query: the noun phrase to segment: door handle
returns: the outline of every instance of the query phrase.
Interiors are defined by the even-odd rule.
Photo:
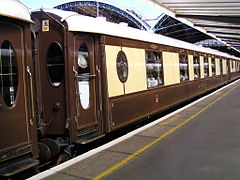
[[[94,78],[97,76],[94,74],[84,74],[82,75],[78,75],[77,78],[81,80],[89,79]]]
[[[31,95],[31,113],[30,124],[33,125],[33,121],[35,117],[34,118],[35,115],[34,104],[33,89],[33,82],[32,75],[30,69],[29,65],[28,67],[27,65],[26,70],[29,76],[30,89]]]

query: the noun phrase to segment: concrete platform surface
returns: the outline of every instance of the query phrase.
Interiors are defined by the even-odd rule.
[[[240,85],[240,80],[225,88],[220,90],[207,98],[192,105],[186,109],[173,113],[163,121],[160,121],[153,126],[131,136],[127,139],[105,149],[100,150],[95,154],[83,159],[79,161],[75,161],[72,165],[68,165],[60,170],[53,168],[48,170],[48,174],[32,177],[32,179],[39,179],[43,178],[47,180],[96,179],[116,180],[145,179],[187,180],[224,180],[222,179],[230,180],[240,179]]]

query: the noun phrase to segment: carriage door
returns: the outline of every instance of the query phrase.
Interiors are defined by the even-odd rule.
[[[48,134],[61,134],[64,132],[66,116],[65,107],[65,70],[64,56],[63,35],[61,31],[55,31],[53,26],[52,31],[46,32],[42,32],[42,33],[39,39],[39,45],[40,49],[39,54],[39,60],[41,71],[40,80],[42,84],[42,91],[43,113],[44,131]]]
[[[31,94],[26,92],[26,84],[29,84],[29,79],[26,68],[24,62],[26,58],[24,52],[23,29],[15,25],[2,23],[0,21],[0,88],[0,128],[1,126],[0,135],[0,155],[2,150],[7,150],[29,144],[30,142],[30,132],[28,128],[32,126],[32,122],[28,116],[31,110],[26,108],[30,106],[27,100]],[[28,69],[29,73],[30,71],[29,67]]]
[[[78,132],[78,136],[83,136],[86,132],[91,133],[94,138],[100,134],[101,129],[97,114],[98,110],[97,101],[98,101],[97,94],[98,96],[97,77],[97,67],[95,54],[94,47],[94,40],[92,37],[88,37],[76,36],[75,39],[75,67],[76,89],[77,118],[78,120],[77,126]],[[87,134],[88,138],[91,135]]]

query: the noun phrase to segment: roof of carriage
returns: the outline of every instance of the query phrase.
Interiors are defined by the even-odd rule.
[[[218,51],[208,48],[206,48],[189,43],[179,40],[178,40],[151,32],[143,31],[135,28],[129,27],[124,24],[119,24],[106,21],[104,18],[96,18],[80,15],[74,12],[66,11],[55,9],[43,9],[43,11],[54,14],[60,17],[62,21],[66,21],[68,25],[68,31],[74,31],[87,32],[107,35],[137,40],[154,43],[186,49],[200,52],[212,54],[228,58],[240,59]]]
[[[20,20],[25,21],[31,23],[33,23],[30,16],[30,12],[27,6],[26,6],[18,0],[1,0],[0,3],[0,15],[9,17]]]

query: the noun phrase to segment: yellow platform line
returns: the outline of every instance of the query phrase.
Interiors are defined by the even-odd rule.
[[[168,125],[174,121],[177,120],[182,117],[182,116],[178,114],[174,116],[169,119],[164,121],[158,124],[161,125]]]
[[[132,154],[130,155],[126,158],[114,165],[110,168],[98,175],[93,178],[93,180],[97,180],[101,179],[107,175],[110,174],[118,169],[129,162],[129,161],[133,159],[151,147],[159,142],[167,136],[190,121],[203,112],[209,108],[217,102],[227,95],[236,88],[239,86],[237,86],[232,88],[220,97],[193,115],[175,127],[171,129],[167,132],[165,133],[155,140],[148,144],[136,151]]]

